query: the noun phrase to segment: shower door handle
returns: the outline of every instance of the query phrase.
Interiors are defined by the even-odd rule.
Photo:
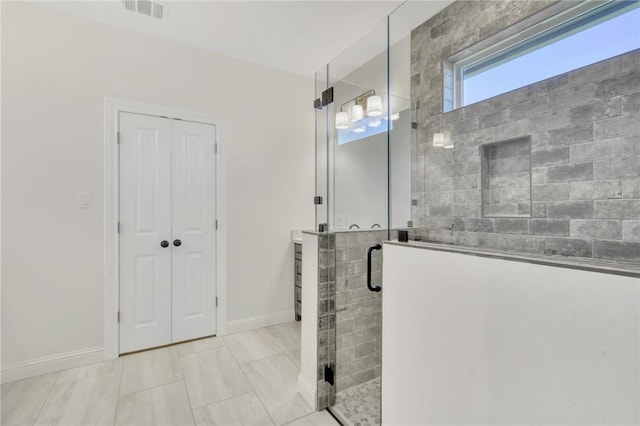
[[[369,290],[373,292],[377,292],[381,291],[381,286],[372,286],[371,281],[372,258],[372,252],[375,250],[381,250],[382,246],[380,244],[376,244],[368,248],[367,257],[367,286]]]

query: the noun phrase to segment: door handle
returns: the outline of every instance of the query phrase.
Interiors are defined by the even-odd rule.
[[[182,246],[181,245],[182,243],[180,239],[176,239],[173,241],[173,245],[176,247]]]
[[[169,246],[169,242],[167,240],[163,240],[162,242],[161,240],[160,246],[164,248],[168,247]]]
[[[373,292],[377,292],[381,291],[381,286],[372,286],[371,281],[372,258],[372,251],[377,250],[381,250],[382,246],[380,244],[376,244],[368,248],[367,257],[367,288]]]

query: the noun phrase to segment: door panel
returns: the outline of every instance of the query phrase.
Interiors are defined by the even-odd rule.
[[[215,286],[215,138],[215,126],[184,121],[172,121],[172,167],[173,171],[172,194],[172,217],[173,239],[181,239],[182,245],[172,247],[173,257],[172,277],[173,287],[172,341],[177,342],[215,334],[216,329]]]
[[[171,240],[171,124],[169,120],[135,114],[121,113],[120,118],[120,353],[128,352],[171,343],[171,249],[160,247],[161,240]]]

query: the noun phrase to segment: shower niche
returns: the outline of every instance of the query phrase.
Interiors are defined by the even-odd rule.
[[[532,185],[531,160],[531,137],[527,136],[514,139],[491,143],[480,146],[482,185],[482,211],[483,217],[506,217],[531,218],[531,189]]]

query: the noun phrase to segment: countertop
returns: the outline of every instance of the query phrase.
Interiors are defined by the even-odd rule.
[[[393,241],[387,241],[383,243],[386,244],[421,249],[425,249],[457,253],[468,255],[486,257],[559,267],[626,276],[640,278],[640,265],[630,262],[620,262],[596,259],[578,258],[573,258],[564,256],[550,255],[541,255],[522,253],[508,253],[503,251],[457,246],[446,244],[435,243],[416,241],[403,242]]]

